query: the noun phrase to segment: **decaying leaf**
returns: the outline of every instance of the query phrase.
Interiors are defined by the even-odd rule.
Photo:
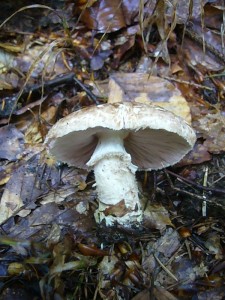
[[[13,125],[8,125],[1,128],[0,129],[0,158],[2,159],[6,159],[10,161],[14,161],[17,160],[24,150],[24,135]]]
[[[221,151],[225,151],[225,118],[223,110],[220,110],[220,107],[215,106],[214,108],[208,109],[199,106],[197,107],[192,106],[193,118],[194,118],[193,123],[194,128],[198,131],[205,141],[204,140],[204,145],[208,150],[209,152],[214,153],[220,153]]]
[[[138,73],[115,73],[110,77],[109,84],[109,89],[108,102],[110,103],[127,101],[130,102],[137,102],[148,103],[152,102],[159,106],[171,111],[175,114],[183,118],[189,123],[191,123],[190,109],[188,104],[184,97],[182,97],[181,92],[171,83],[167,80],[157,77],[146,74]]]
[[[210,153],[208,151],[208,147],[204,144],[206,143],[201,144],[203,143],[197,141],[193,148],[193,149],[176,165],[180,167],[184,165],[197,164],[204,163],[202,162],[210,161],[212,157]]]
[[[115,216],[120,217],[124,216],[127,212],[127,209],[125,205],[125,201],[123,200],[120,201],[120,202],[115,205],[111,206],[106,209],[105,209],[104,213],[106,216],[111,215]]]
[[[47,133],[46,123],[51,122],[52,119],[54,119],[57,109],[57,108],[53,106],[49,106],[37,119],[34,119],[32,123],[30,125],[25,132],[25,141],[30,144],[34,144],[43,142],[45,137]]]
[[[85,7],[82,2],[84,1],[80,1],[79,1],[75,8],[76,12],[80,2],[82,3],[82,5],[78,11],[81,15],[81,20],[88,28],[96,30],[100,32],[111,32],[116,31],[120,29],[126,25],[121,7],[121,1],[119,0],[114,1],[106,0],[101,1],[93,1],[92,4]]]
[[[16,215],[21,209],[21,207],[30,209],[35,207],[34,201],[36,200],[38,196],[45,193],[48,189],[48,187],[46,179],[48,175],[47,173],[42,174],[44,166],[45,165],[39,166],[39,155],[38,155],[23,165],[18,168],[12,175],[10,179],[7,183],[5,188],[1,199],[0,210],[0,223],[2,223],[12,216]]]
[[[14,56],[8,52],[3,49],[0,49],[0,74],[1,74],[8,70],[14,66]]]
[[[161,231],[165,229],[167,225],[173,227],[173,225],[169,217],[168,211],[163,206],[159,205],[154,205],[148,204],[144,213],[144,223],[147,228],[153,228],[157,229]]]

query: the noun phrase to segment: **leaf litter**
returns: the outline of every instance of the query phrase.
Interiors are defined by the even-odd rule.
[[[16,4],[11,11],[4,3],[0,6],[6,13],[0,29],[0,112],[1,118],[0,139],[1,233],[0,237],[1,261],[1,299],[16,297],[20,299],[125,299],[207,299],[211,298],[222,299],[225,292],[224,279],[224,192],[224,148],[224,76],[223,17],[224,1],[113,1],[96,1],[55,1],[54,7],[46,8],[47,3],[26,6],[26,1]],[[193,150],[176,166],[165,171],[149,172],[138,172],[137,177],[147,209],[151,206],[150,212],[142,228],[126,230],[117,225],[111,228],[96,225],[93,215],[97,205],[93,174],[67,166],[56,161],[45,152],[43,142],[48,131],[56,121],[74,111],[96,103],[108,102],[122,101],[153,102],[170,110],[186,119],[196,130],[198,140]]]

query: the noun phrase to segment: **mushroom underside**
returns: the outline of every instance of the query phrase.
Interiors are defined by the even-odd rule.
[[[146,129],[140,129],[134,132],[126,130],[128,134],[124,140],[124,146],[127,152],[131,155],[133,164],[137,166],[141,170],[145,170],[160,169],[177,163],[192,147],[184,138],[173,132],[169,132],[162,129],[153,130],[155,129],[144,128]],[[63,161],[69,165],[78,167],[79,168],[87,168],[86,162],[87,163],[91,157],[98,143],[98,135],[103,132],[116,132],[113,130],[101,127],[87,129],[85,132],[81,131],[73,132],[59,138],[50,144],[51,153],[57,157],[57,159]]]

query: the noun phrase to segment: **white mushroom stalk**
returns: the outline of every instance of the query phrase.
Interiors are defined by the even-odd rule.
[[[135,177],[135,173],[137,169],[137,166],[133,165],[131,161],[131,156],[126,151],[124,147],[123,141],[127,134],[127,131],[116,131],[108,130],[98,135],[98,144],[91,158],[86,164],[94,170],[99,203],[99,207],[95,214],[96,221],[99,222],[105,221],[106,225],[110,226],[117,222],[119,224],[129,226],[142,222],[142,209],[138,194],[138,186]],[[110,213],[109,214],[110,208],[113,208]]]

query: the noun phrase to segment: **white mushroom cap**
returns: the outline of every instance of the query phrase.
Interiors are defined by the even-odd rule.
[[[47,135],[46,142],[51,153],[59,160],[74,166],[81,168],[87,168],[86,164],[90,159],[98,143],[98,136],[107,131],[123,131],[124,139],[124,146],[127,152],[131,155],[132,163],[142,170],[160,169],[174,164],[181,160],[192,148],[195,142],[196,138],[194,131],[184,120],[170,112],[151,104],[133,103],[123,103],[105,104],[97,106],[92,106],[75,112],[57,122],[52,128]]]

